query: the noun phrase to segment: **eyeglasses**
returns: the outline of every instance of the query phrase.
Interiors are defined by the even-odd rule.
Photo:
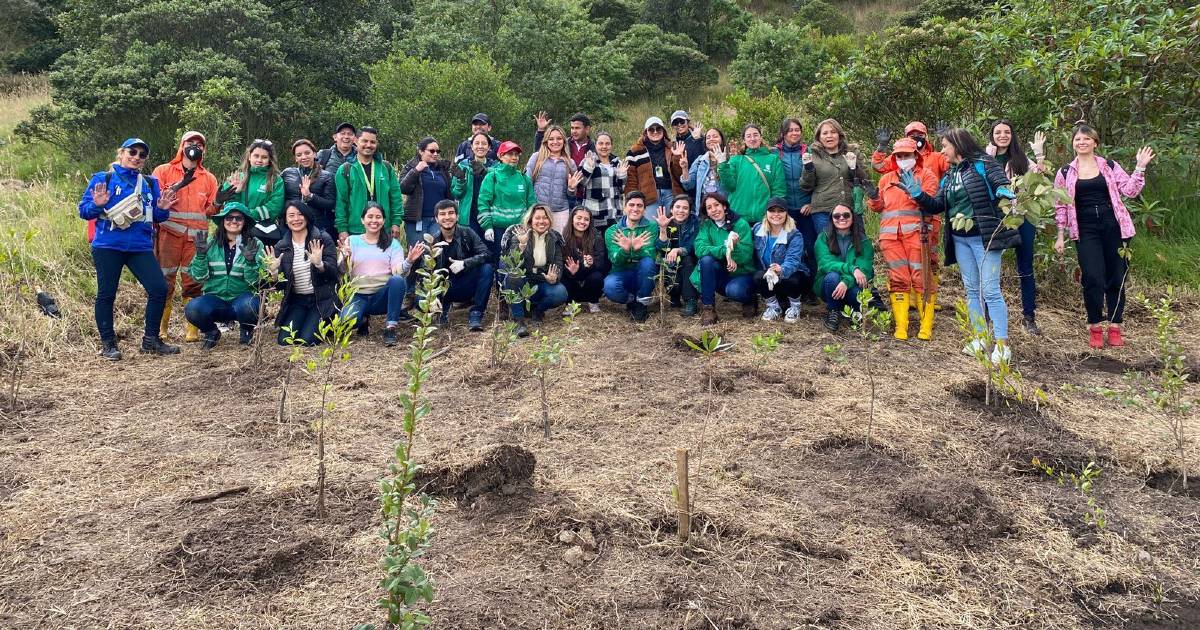
[[[846,220],[852,218],[852,214],[848,213],[834,213],[831,215],[833,220]]]
[[[126,151],[128,156],[132,158],[139,159],[143,159],[148,157],[148,151],[143,150],[135,148],[127,148]]]
[[[224,217],[224,221],[236,222],[241,223],[245,221],[245,217],[238,215],[231,215]]]
[[[664,133],[666,129],[660,126],[653,126],[648,129],[649,134],[650,133]]]

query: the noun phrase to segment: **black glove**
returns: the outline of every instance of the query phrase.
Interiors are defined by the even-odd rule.
[[[175,184],[171,186],[171,189],[177,192],[192,182],[195,177],[195,169],[185,169],[184,174],[181,180]]]
[[[882,153],[887,153],[888,144],[891,138],[891,131],[885,128],[881,128],[876,130],[875,138],[877,142],[877,150]]]
[[[465,171],[460,167],[458,163],[453,162],[449,164],[448,170],[451,176],[455,178],[460,180],[465,179]]]
[[[870,199],[874,200],[878,200],[879,196],[879,190],[874,184],[869,181],[862,181],[861,184]]]
[[[243,241],[242,250],[243,257],[248,261],[252,261],[255,260],[258,249],[258,241],[254,237],[246,236]]]
[[[206,232],[197,232],[193,238],[196,256],[206,256],[209,246]]]
[[[217,205],[222,205],[226,202],[232,199],[238,195],[237,191],[230,186],[219,191],[216,196],[215,203]]]

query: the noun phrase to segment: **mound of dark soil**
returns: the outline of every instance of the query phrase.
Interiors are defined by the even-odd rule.
[[[933,477],[925,476],[911,478],[902,483],[896,494],[896,504],[900,511],[919,518],[940,528],[942,537],[954,543],[975,546],[989,539],[1004,536],[1014,532],[1013,520],[999,510],[987,492],[969,480],[947,475]]]
[[[519,446],[504,444],[482,449],[465,461],[429,467],[421,471],[414,480],[418,489],[438,496],[451,496],[461,500],[469,499],[498,490],[511,495],[518,485],[528,482],[536,468],[536,458],[532,452]],[[445,461],[444,457],[433,457],[433,461]]]

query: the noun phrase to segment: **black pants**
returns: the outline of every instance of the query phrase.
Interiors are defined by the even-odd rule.
[[[105,248],[92,248],[92,254],[97,277],[97,292],[94,305],[94,316],[101,339],[106,342],[116,341],[114,329],[114,305],[122,270],[126,266],[145,290],[147,295],[144,325],[144,337],[157,339],[166,302],[167,286],[160,267],[152,251],[130,252]]]
[[[781,278],[775,285],[773,290],[768,288],[767,283],[764,277],[766,270],[758,270],[753,277],[758,293],[765,298],[773,297],[777,298],[796,299],[800,297],[805,286],[811,287],[811,283],[802,273],[795,273],[786,278]]]
[[[1104,320],[1119,325],[1122,321],[1126,298],[1123,284],[1128,263],[1119,255],[1119,249],[1126,243],[1121,239],[1120,228],[1112,208],[1108,206],[1093,207],[1077,209],[1079,236],[1076,247],[1081,274],[1084,302],[1089,324],[1098,324]]]
[[[599,271],[585,269],[581,267],[577,275],[565,274],[562,285],[568,290],[569,300],[581,304],[598,303],[603,294],[603,289],[605,274]]]
[[[669,292],[669,295],[672,300],[680,300],[684,302],[698,300],[698,293],[696,288],[691,281],[691,276],[697,263],[695,256],[691,254],[685,254],[678,259],[678,267],[676,271],[674,283]]]

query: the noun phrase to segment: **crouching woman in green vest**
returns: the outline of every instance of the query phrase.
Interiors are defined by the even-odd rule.
[[[212,218],[216,225],[214,241],[209,242],[204,233],[197,233],[194,239],[196,252],[189,268],[190,275],[198,282],[203,283],[203,295],[188,302],[185,311],[186,319],[202,332],[202,350],[211,350],[222,336],[216,323],[236,320],[240,326],[239,343],[248,345],[258,321],[259,299],[255,291],[264,255],[264,251],[257,239],[250,235],[246,207],[243,203],[230,201]]]

